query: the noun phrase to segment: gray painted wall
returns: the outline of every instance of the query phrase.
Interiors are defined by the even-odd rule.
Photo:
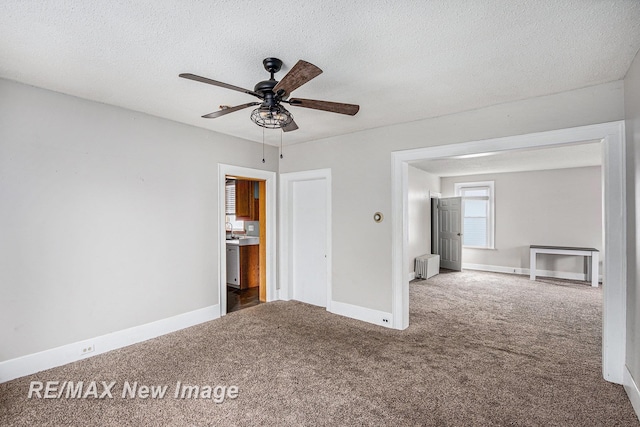
[[[391,265],[392,261],[391,200],[391,151],[462,142],[620,120],[624,118],[623,81],[609,83],[553,95],[523,100],[451,115],[393,126],[379,128],[287,147],[287,156],[280,166],[280,173],[331,167],[334,185],[333,192],[333,260],[332,295],[334,300],[387,312],[391,311],[392,288]],[[382,223],[375,223],[371,217],[377,210],[387,215]],[[364,107],[359,114],[368,114]]]
[[[261,164],[261,145],[154,117],[0,79],[0,229],[4,230],[0,245],[0,361],[147,323],[217,303],[217,162],[278,170],[277,149],[267,146],[267,164]],[[364,131],[288,147],[286,156],[279,166],[281,173],[331,167],[333,182],[333,300],[391,312],[391,151],[535,132],[623,119],[623,83],[618,81],[563,93],[519,101],[436,118]],[[378,224],[371,219],[376,210],[385,213],[385,220]]]
[[[408,246],[409,256],[407,269],[410,273],[414,271],[414,264],[415,258],[422,255],[431,253],[431,215],[430,192],[440,192],[440,178],[434,175],[409,165],[408,200]]]
[[[441,180],[443,197],[454,197],[454,183],[481,181],[495,181],[495,250],[463,248],[463,263],[529,269],[529,245],[538,244],[564,246],[593,247],[601,251],[601,260],[604,259],[602,221],[602,178],[600,166],[566,169],[478,175],[445,178]],[[559,272],[584,273],[583,257],[538,255],[537,268]]]
[[[640,384],[640,291],[638,281],[640,277],[640,224],[638,218],[640,211],[640,54],[637,54],[624,80],[624,91],[626,128],[627,136],[627,217],[628,221],[627,238],[627,272],[628,276],[627,299],[627,329],[626,364],[636,384]]]
[[[0,80],[0,262],[0,362],[9,359],[177,315],[218,303],[217,286],[218,229],[217,166],[219,162],[261,169],[278,170],[277,149],[267,147],[267,163],[262,165],[262,147],[258,144],[170,121],[5,80]]]

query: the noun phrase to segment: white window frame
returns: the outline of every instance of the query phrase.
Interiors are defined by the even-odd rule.
[[[489,188],[488,219],[487,242],[487,246],[469,246],[463,244],[463,248],[480,249],[495,249],[495,181],[480,181],[476,182],[468,182],[454,183],[454,191],[456,196],[461,197],[461,189],[478,188]],[[464,219],[464,197],[462,203],[462,214]],[[464,220],[463,222],[463,228],[464,226]]]

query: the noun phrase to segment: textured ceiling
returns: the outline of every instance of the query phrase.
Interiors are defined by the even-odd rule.
[[[588,141],[581,144],[567,145],[558,147],[487,153],[480,156],[462,156],[412,162],[413,166],[438,176],[446,177],[498,173],[516,172],[598,166],[602,164],[602,147],[600,141]]]
[[[360,112],[354,117],[291,107],[300,130],[284,134],[285,145],[372,128],[432,117],[622,79],[640,46],[640,1],[571,0],[401,1],[392,0],[314,1],[174,0],[48,1],[3,0],[0,5],[0,77],[134,110],[256,141],[262,138],[262,129],[249,121],[250,109],[209,120],[199,117],[224,105],[237,105],[255,100],[249,95],[178,78],[178,73],[189,72],[250,89],[269,76],[262,67],[262,59],[270,55],[284,60],[284,68],[275,78],[280,78],[301,58],[323,68],[324,73],[293,93],[297,97],[360,104]],[[279,144],[280,132],[267,131],[267,142]]]

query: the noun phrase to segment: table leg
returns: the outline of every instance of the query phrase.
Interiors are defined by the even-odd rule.
[[[599,271],[598,273],[599,267],[599,252],[592,252],[591,255],[591,281],[592,287],[598,287]]]
[[[530,280],[535,280],[536,278],[536,257],[537,253],[534,249],[530,249]]]

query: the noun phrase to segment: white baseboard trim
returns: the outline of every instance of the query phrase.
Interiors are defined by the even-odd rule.
[[[409,279],[410,281],[415,279],[416,278],[415,276],[415,272],[410,272],[409,275]]]
[[[345,303],[336,301],[331,301],[328,310],[332,313],[343,316],[390,328],[392,327],[392,315],[389,313],[360,306]],[[387,322],[384,321],[385,318]]]
[[[626,366],[625,367],[623,375],[624,387],[627,394],[631,402],[637,416],[640,420],[640,390],[637,383],[634,380],[630,372]]]
[[[138,326],[129,328],[90,339],[76,342],[47,350],[8,360],[0,363],[0,383],[87,358],[144,341],[185,328],[216,319],[220,317],[220,305],[214,305]],[[81,355],[81,348],[93,345],[94,351],[87,354]]]
[[[487,265],[466,263],[462,263],[462,268],[464,269],[484,271],[502,273],[524,275],[530,275],[530,269],[526,268],[521,268],[501,266]],[[558,271],[544,270],[536,269],[536,276],[557,278],[570,280],[585,281],[587,280],[587,276],[583,273],[564,272]],[[600,275],[598,280],[602,281],[602,275]]]

